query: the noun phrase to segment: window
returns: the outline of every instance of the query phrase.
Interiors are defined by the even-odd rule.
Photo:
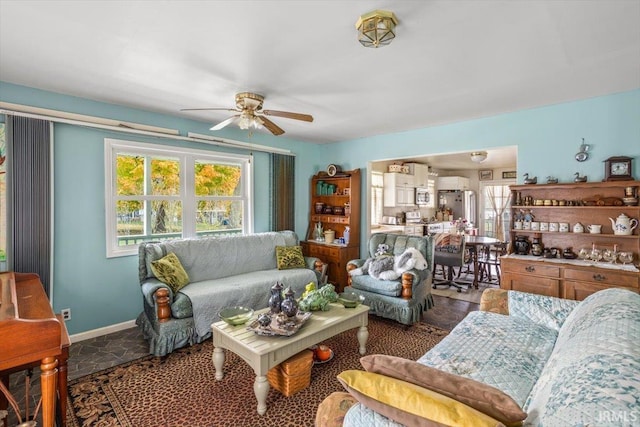
[[[371,176],[372,183],[371,188],[371,224],[374,225],[380,224],[382,221],[383,209],[383,188],[384,182],[383,177],[383,173],[371,171]]]
[[[136,254],[139,243],[143,241],[248,233],[252,231],[251,203],[252,197],[250,173],[251,156],[227,154],[109,139],[105,139],[105,179],[107,253],[108,257]]]
[[[511,214],[510,216],[511,194],[509,184],[499,183],[495,182],[483,183],[480,184],[481,199],[481,215],[480,232],[482,236],[493,237],[505,242],[509,235],[507,231],[511,226]]]

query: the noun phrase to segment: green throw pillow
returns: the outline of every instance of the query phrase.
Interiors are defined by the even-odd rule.
[[[280,270],[298,268],[306,268],[306,263],[302,251],[301,246],[276,246],[277,267]]]
[[[170,253],[162,258],[151,263],[151,268],[155,276],[161,281],[169,286],[173,290],[174,294],[189,283],[189,278],[180,261],[174,253]]]

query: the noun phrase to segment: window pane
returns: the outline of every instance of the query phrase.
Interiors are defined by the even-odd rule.
[[[195,166],[195,183],[197,196],[239,196],[242,194],[241,189],[241,165],[225,165],[202,161],[196,161]]]
[[[161,201],[153,201],[150,203],[151,207],[151,233],[155,235],[158,234],[168,234],[177,233],[177,237],[181,237],[182,229],[182,205],[180,201],[169,201],[163,200]]]
[[[151,164],[151,184],[150,195],[178,195],[180,191],[180,164],[178,159],[168,159],[152,158],[150,162]]]
[[[117,154],[116,161],[116,175],[117,173],[116,183],[117,195],[140,195],[144,194],[144,157],[140,156],[124,154]]]
[[[144,233],[143,214],[143,201],[125,201],[121,200],[117,202],[117,236],[136,235],[141,235]]]
[[[220,234],[221,231],[226,232],[233,231],[242,232],[242,225],[243,202],[227,200],[209,201],[199,200],[196,215],[196,227],[198,235]]]

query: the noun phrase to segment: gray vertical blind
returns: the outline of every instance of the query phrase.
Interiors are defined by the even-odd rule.
[[[295,226],[295,156],[272,153],[270,156],[270,225],[271,231],[294,230]]]
[[[51,275],[51,244],[52,240],[51,207],[51,141],[50,122],[42,120],[7,115],[6,133],[7,159],[7,257],[9,269],[18,272],[32,272],[38,274],[48,296],[50,297]]]

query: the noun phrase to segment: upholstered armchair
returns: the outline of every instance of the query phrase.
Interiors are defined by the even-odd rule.
[[[356,259],[348,262],[346,267],[349,274],[348,285],[344,292],[352,292],[364,297],[363,304],[370,306],[370,313],[395,320],[403,324],[410,325],[420,321],[423,312],[434,306],[431,291],[433,260],[433,239],[429,236],[411,236],[395,234],[375,233],[370,238],[367,245],[368,251],[367,258]],[[399,278],[394,280],[382,280],[376,279],[368,274],[352,275],[351,271],[363,267],[368,258],[375,258],[378,247],[382,244],[388,245],[387,252],[395,257],[399,257],[409,248],[415,248],[422,254],[428,265],[426,269],[421,270],[413,269],[403,272]]]

